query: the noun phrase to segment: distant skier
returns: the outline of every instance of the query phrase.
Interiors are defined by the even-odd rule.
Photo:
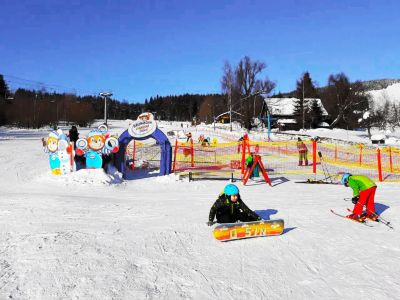
[[[188,141],[189,143],[192,138],[192,133],[190,132],[186,135],[187,139],[187,143]]]
[[[352,203],[356,205],[354,205],[353,213],[346,217],[359,221],[363,221],[366,217],[371,220],[376,221],[378,217],[375,211],[374,198],[377,187],[375,183],[368,177],[363,175],[353,175],[349,173],[345,173],[342,177],[341,182],[344,186],[353,188],[353,194]],[[363,206],[366,205],[366,211],[363,215]]]
[[[302,166],[304,160],[305,167],[306,166],[308,166],[308,161],[307,154],[308,150],[307,147],[300,137],[298,137],[297,146],[299,154],[299,166]]]
[[[233,223],[239,221],[247,222],[261,220],[260,216],[247,207],[245,203],[241,200],[238,187],[233,184],[229,184],[224,187],[224,192],[220,194],[218,198],[210,209],[208,226],[212,226],[215,216],[218,223]]]

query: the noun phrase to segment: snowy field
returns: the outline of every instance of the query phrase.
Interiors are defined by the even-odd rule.
[[[377,211],[393,223],[395,231],[377,222],[368,227],[333,215],[330,208],[344,214],[351,203],[343,201],[343,197],[351,197],[351,189],[337,185],[315,185],[297,184],[292,177],[271,177],[274,187],[258,182],[251,182],[247,186],[237,183],[246,204],[266,219],[284,218],[286,228],[283,235],[222,243],[212,238],[212,228],[206,226],[210,207],[228,181],[215,180],[187,182],[174,175],[122,181],[118,173],[106,174],[99,170],[81,170],[69,176],[54,176],[49,172],[48,157],[42,150],[40,138],[48,135],[48,130],[13,130],[0,128],[0,299],[400,299],[400,237],[398,233],[400,209],[400,183],[379,183],[375,200]],[[123,122],[111,122],[111,132],[120,134],[126,128]],[[181,129],[178,125],[161,124],[161,130]],[[202,129],[191,130],[198,135]]]

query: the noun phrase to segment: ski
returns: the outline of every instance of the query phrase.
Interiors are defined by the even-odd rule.
[[[344,215],[340,214],[336,212],[332,209],[330,211],[335,215],[341,217],[352,221],[358,223],[362,224],[368,227],[373,227],[372,225],[367,223],[365,220],[361,222],[359,221],[348,218]]]
[[[385,220],[378,214],[371,212],[372,213],[378,217],[376,221],[374,222],[378,222],[381,223],[385,225],[391,229],[394,229],[390,222],[390,221]],[[353,212],[348,208],[346,209],[351,212]],[[369,211],[368,208],[367,210]]]
[[[333,183],[324,181],[322,180],[317,180],[309,179],[305,181],[297,181],[294,183],[299,183],[314,184],[336,184],[338,183]]]

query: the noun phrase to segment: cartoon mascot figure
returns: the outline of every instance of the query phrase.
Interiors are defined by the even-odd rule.
[[[72,145],[69,141],[66,135],[65,135],[60,128],[59,130],[50,132],[47,140],[42,139],[45,153],[49,153],[49,161],[51,172],[56,175],[68,174],[75,170],[75,165],[73,157],[74,157],[74,153]]]
[[[81,138],[77,140],[77,147],[76,151],[77,155],[81,156],[85,156],[86,160],[86,168],[97,169],[102,167],[103,161],[103,157],[119,151],[119,142],[115,137],[111,137],[108,133],[108,129],[106,125],[102,125],[95,129],[90,131],[86,139]]]

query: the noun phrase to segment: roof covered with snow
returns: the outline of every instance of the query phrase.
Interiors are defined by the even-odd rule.
[[[293,115],[296,101],[298,101],[298,99],[293,97],[294,98],[264,98],[264,100],[269,109],[271,113],[271,114],[279,116],[280,115],[284,116]],[[305,98],[306,102],[307,102],[309,107],[310,107],[313,100],[317,101],[322,110],[322,114],[324,115],[328,115],[327,111],[326,110],[323,106],[321,100],[317,98]]]

